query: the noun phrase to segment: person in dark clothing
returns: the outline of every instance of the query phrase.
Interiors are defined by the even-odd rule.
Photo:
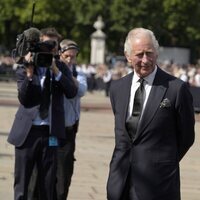
[[[122,78],[112,82],[110,90],[110,98],[115,120],[115,146],[110,166],[110,170],[107,185],[107,200],[180,200],[180,179],[179,164],[187,152],[194,142],[194,125],[195,123],[192,97],[187,84],[179,79],[172,76],[161,70],[157,64],[158,51],[159,45],[152,31],[142,28],[135,28],[129,32],[124,45],[124,49],[125,55],[128,61],[132,66],[133,72]]]
[[[65,139],[65,125],[64,118],[63,95],[67,98],[73,98],[77,92],[77,86],[73,80],[71,73],[66,67],[63,67],[64,63],[55,58],[52,59],[52,63],[50,67],[38,66],[36,65],[33,59],[34,53],[30,51],[21,58],[16,73],[17,79],[18,97],[20,104],[7,141],[15,146],[15,161],[14,184],[14,200],[28,200],[28,188],[34,167],[37,166],[39,193],[40,199],[45,200],[54,200],[54,190],[56,179],[56,149],[60,139]],[[43,38],[42,42],[50,42],[54,41],[54,45],[48,53],[54,53],[60,36],[56,31],[49,37]],[[41,37],[45,36],[40,31]]]

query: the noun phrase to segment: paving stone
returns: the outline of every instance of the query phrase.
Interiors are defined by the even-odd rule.
[[[68,200],[106,200],[106,185],[109,168],[109,164],[114,146],[114,130],[113,115],[110,106],[109,98],[105,97],[103,92],[95,92],[92,94],[88,93],[82,100],[82,110],[79,131],[77,135],[75,156],[76,158],[74,175],[72,179]],[[13,200],[13,187],[14,153],[14,147],[6,142],[7,137],[17,109],[16,105],[18,104],[17,98],[16,85],[15,83],[0,83],[0,197],[9,200]],[[196,116],[197,121],[195,126],[196,132],[196,138],[195,143],[181,162],[181,184],[182,200],[199,200],[200,192],[200,134],[199,136],[200,128],[199,115]],[[1,103],[3,99],[3,106]]]

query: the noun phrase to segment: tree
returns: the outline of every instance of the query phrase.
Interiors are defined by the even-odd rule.
[[[198,23],[200,16],[200,4],[199,0],[162,0],[142,0],[138,1],[134,0],[67,0],[58,0],[54,1],[44,0],[41,1],[35,0],[36,4],[33,25],[38,28],[53,26],[62,34],[64,38],[70,38],[75,40],[79,45],[81,50],[79,56],[79,60],[82,62],[88,62],[90,53],[90,36],[95,30],[93,25],[96,20],[98,15],[102,16],[105,23],[105,27],[103,30],[107,36],[106,43],[108,52],[114,52],[117,54],[123,54],[123,46],[126,35],[129,30],[135,27],[143,27],[151,29],[159,39],[160,46],[182,46],[190,48],[195,54],[195,59],[199,56],[200,50],[200,24]],[[29,26],[31,17],[32,6],[34,1],[20,0],[1,0],[0,5],[0,43],[10,49],[12,49],[15,45],[16,35],[20,33]]]

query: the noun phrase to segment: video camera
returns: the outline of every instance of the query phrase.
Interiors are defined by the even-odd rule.
[[[36,28],[31,27],[23,32],[23,33],[17,36],[17,39],[15,52],[15,56],[19,57],[23,57],[29,52],[33,53],[32,54],[32,61],[34,66],[39,67],[49,67],[51,66],[53,57],[52,50],[56,46],[56,42],[51,40],[42,42],[40,40],[40,31]]]
[[[56,42],[54,41],[49,41],[41,42],[40,39],[41,32],[36,28],[32,27],[34,14],[35,6],[36,5],[35,0],[33,3],[31,19],[30,24],[30,28],[26,30],[21,34],[20,33],[17,37],[16,45],[16,49],[14,49],[13,54],[14,57],[19,57],[19,63],[23,62],[23,57],[29,52],[33,53],[32,54],[32,64],[37,67],[50,67],[52,63],[53,58],[52,49],[56,46]]]

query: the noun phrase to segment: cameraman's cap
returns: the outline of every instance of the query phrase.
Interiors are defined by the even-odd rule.
[[[74,49],[78,51],[76,52],[79,52],[79,48],[76,42],[75,42],[71,40],[65,39],[60,42],[61,53],[63,53],[68,50],[70,49]]]

